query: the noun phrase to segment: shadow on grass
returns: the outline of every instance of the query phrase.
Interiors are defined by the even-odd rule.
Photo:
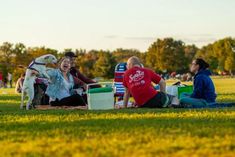
[[[0,100],[11,100],[20,101],[21,100],[21,96],[19,95],[1,95],[0,98]]]
[[[212,108],[210,108],[192,109],[176,108],[169,108],[161,109],[157,108],[153,109],[137,108],[133,109],[134,108],[124,109],[102,110],[65,110],[61,109],[49,110],[30,110],[28,111],[20,109],[20,104],[12,104],[14,105],[4,104],[4,105],[0,103],[0,114],[4,115],[5,116],[9,115],[22,116],[27,116],[44,115],[51,116],[56,115],[54,116],[78,115],[82,116],[84,115],[91,114],[98,115],[107,114],[111,115],[126,114],[144,114],[148,113],[153,114],[174,113],[185,114],[189,112],[196,112],[200,113],[205,112],[230,112],[235,111],[235,107]]]
[[[160,134],[166,136],[171,134],[176,136],[182,134],[186,135],[189,133],[192,135],[203,137],[211,137],[216,136],[233,135],[235,130],[235,126],[234,119],[224,119],[214,118],[211,120],[206,118],[202,119],[194,118],[181,119],[175,118],[144,118],[140,119],[100,119],[78,120],[70,122],[63,121],[59,122],[45,122],[41,121],[25,123],[15,123],[5,124],[0,128],[0,132],[8,134],[9,132],[9,136],[19,136],[22,132],[22,134],[26,134],[31,137],[38,136],[48,136],[52,137],[63,136],[78,136],[82,138],[87,136],[87,134],[100,135],[117,133],[124,134],[146,134],[150,133],[155,134]],[[5,138],[4,135],[0,136],[0,140]],[[10,131],[14,133],[14,135],[10,135]]]
[[[0,114],[4,115],[5,116],[9,115],[22,116],[34,116],[39,115],[52,116],[56,116],[77,115],[81,116],[89,114],[94,115],[98,115],[107,114],[111,116],[112,115],[125,114],[129,114],[130,116],[133,114],[165,114],[163,113],[169,114],[173,113],[182,114],[186,114],[190,112],[202,113],[203,112],[216,112],[214,113],[223,112],[230,112],[235,111],[235,107],[214,108],[210,108],[192,109],[187,109],[179,108],[173,109],[175,108],[159,109],[145,109],[141,108],[129,109],[123,109],[103,110],[65,110],[61,109],[49,110],[28,110],[30,111],[25,110],[21,110],[18,105],[11,105],[13,106],[5,105],[0,105]]]

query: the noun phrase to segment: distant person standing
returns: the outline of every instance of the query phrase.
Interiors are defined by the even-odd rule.
[[[7,76],[4,76],[3,74],[3,87],[6,88],[7,88],[7,85],[8,81]]]
[[[10,87],[11,89],[12,87],[12,74],[8,72],[7,80],[8,80]]]
[[[0,89],[3,85],[3,76],[1,72],[0,73]]]

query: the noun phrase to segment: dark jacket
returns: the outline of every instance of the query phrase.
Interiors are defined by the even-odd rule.
[[[209,70],[201,70],[195,75],[194,80],[194,88],[193,92],[191,96],[193,98],[203,99],[210,103],[213,102],[215,102],[216,97],[214,84],[213,83],[210,77],[211,73]]]
[[[98,83],[96,82],[82,74],[79,70],[74,67],[73,66],[70,70],[70,74],[74,76],[74,80],[76,85],[83,86],[87,84],[89,84]],[[89,87],[91,88],[100,88],[101,86],[97,84],[98,85],[93,85]]]
[[[75,77],[79,79],[81,81],[86,84],[96,83],[96,82],[89,78],[80,73],[81,72],[74,67],[71,67],[70,71],[70,75],[71,74]]]

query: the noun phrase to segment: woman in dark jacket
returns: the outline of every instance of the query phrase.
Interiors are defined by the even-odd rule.
[[[191,66],[190,71],[195,74],[194,79],[193,86],[194,84],[194,89],[192,94],[182,93],[181,98],[180,100],[181,104],[185,104],[189,105],[193,107],[203,107],[206,105],[213,103],[215,103],[216,98],[215,89],[214,85],[210,77],[211,73],[209,69],[209,64],[204,61],[204,60],[200,58],[196,58],[191,64]]]

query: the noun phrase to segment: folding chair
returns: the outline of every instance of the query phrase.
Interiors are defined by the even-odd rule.
[[[118,63],[115,68],[114,79],[114,90],[115,88],[114,93],[114,97],[115,99],[114,100],[116,104],[116,100],[117,101],[123,100],[124,93],[125,91],[125,87],[123,85],[123,78],[124,74],[127,69],[126,67],[127,63]]]

